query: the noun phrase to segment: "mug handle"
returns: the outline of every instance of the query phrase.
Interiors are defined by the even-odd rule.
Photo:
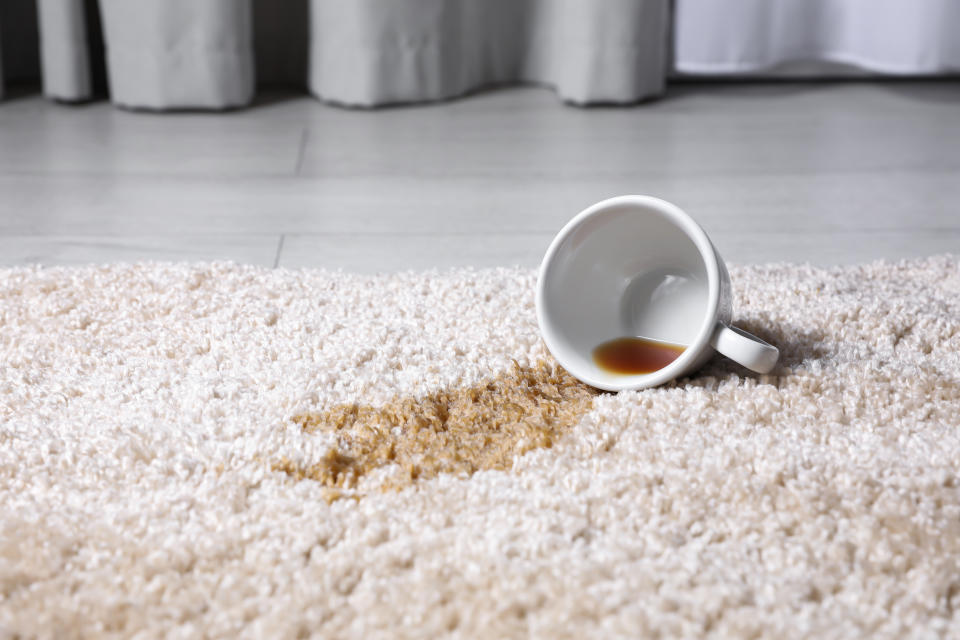
[[[721,322],[717,326],[711,338],[710,342],[715,350],[745,367],[757,373],[765,374],[772,370],[777,362],[779,355],[779,350],[774,346],[741,329]]]

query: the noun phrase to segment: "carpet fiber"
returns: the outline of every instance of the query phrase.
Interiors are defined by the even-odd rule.
[[[770,375],[757,376],[719,357],[692,377],[640,393],[596,394],[557,369],[539,338],[533,305],[535,275],[530,269],[466,270],[373,276],[235,266],[152,264],[0,270],[0,637],[139,637],[514,637],[957,637],[960,631],[960,264],[950,256],[917,261],[828,269],[783,264],[732,268],[737,323],[782,348],[781,362]]]

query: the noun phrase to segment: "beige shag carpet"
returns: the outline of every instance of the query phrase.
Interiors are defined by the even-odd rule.
[[[782,361],[770,375],[756,376],[718,357],[697,375],[642,393],[595,394],[555,367],[537,334],[533,270],[462,270],[369,277],[319,271],[272,270],[226,264],[153,264],[0,270],[0,638],[134,637],[139,638],[615,637],[926,638],[960,635],[960,267],[955,256],[829,269],[781,264],[732,268],[738,324],[781,347]]]

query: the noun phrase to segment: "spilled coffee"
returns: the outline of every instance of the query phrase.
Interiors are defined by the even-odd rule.
[[[682,345],[639,337],[621,337],[601,344],[593,350],[593,359],[600,368],[610,373],[623,374],[647,374],[659,370],[673,362],[687,348]]]

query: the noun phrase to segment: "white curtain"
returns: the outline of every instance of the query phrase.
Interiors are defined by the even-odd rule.
[[[15,62],[23,58],[24,7],[35,5],[33,47],[39,49],[44,93],[52,98],[70,101],[91,98],[105,67],[112,102],[141,109],[242,107],[253,99],[256,83],[273,75],[294,79],[320,99],[344,105],[363,106],[443,99],[491,85],[528,81],[553,87],[562,99],[576,104],[633,102],[662,93],[669,71],[706,74],[746,73],[796,61],[828,61],[852,64],[874,71],[904,74],[927,74],[960,70],[960,0],[546,0],[0,0],[0,64],[11,63],[10,33],[20,40]]]
[[[870,71],[893,74],[933,74],[960,70],[960,0],[676,0],[675,67],[677,71],[701,74],[730,74],[772,69],[781,64],[800,61],[819,61],[849,64]]]

